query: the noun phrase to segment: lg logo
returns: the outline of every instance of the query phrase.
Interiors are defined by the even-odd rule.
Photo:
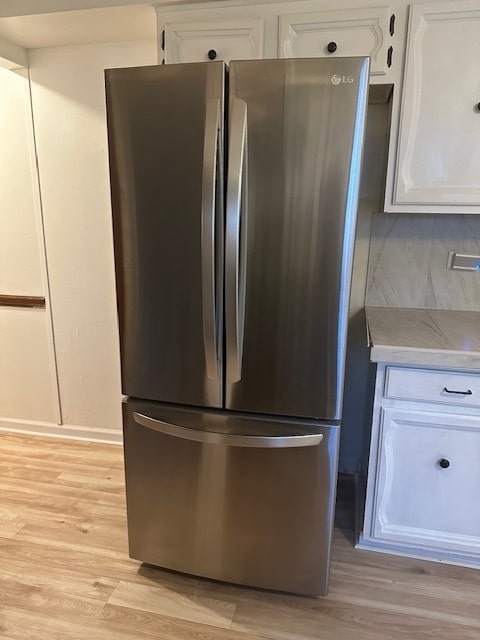
[[[354,78],[350,76],[342,76],[335,74],[331,77],[331,83],[334,85],[346,84],[350,84],[354,83]]]

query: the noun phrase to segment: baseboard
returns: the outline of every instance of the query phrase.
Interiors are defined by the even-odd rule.
[[[77,425],[61,425],[54,423],[35,421],[13,419],[0,417],[0,431],[19,432],[32,435],[50,436],[60,438],[83,440],[102,443],[122,444],[123,439],[121,430],[95,428]]]
[[[478,569],[480,568],[480,555],[435,549],[436,548],[419,548],[381,541],[373,541],[366,539],[361,535],[355,547],[358,549],[398,556],[406,557],[452,565]]]

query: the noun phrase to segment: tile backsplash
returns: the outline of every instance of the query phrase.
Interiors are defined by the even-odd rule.
[[[459,253],[480,255],[480,215],[390,214],[375,214],[372,227],[366,299],[366,305],[374,306],[466,310],[480,311],[480,272],[454,271],[447,268],[449,250]]]

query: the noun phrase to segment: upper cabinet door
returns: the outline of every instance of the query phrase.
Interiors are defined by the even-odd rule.
[[[471,0],[464,2],[446,2],[416,5],[411,9],[404,88],[401,111],[393,205],[399,205],[398,210],[438,210],[450,212],[480,213],[480,5],[478,0]]]
[[[254,59],[263,57],[263,41],[264,25],[262,19],[237,19],[231,20],[183,23],[165,23],[164,48],[165,63],[179,63],[216,60],[222,60],[227,62],[231,59]]]
[[[371,56],[371,75],[385,75],[391,63],[392,51],[389,52],[390,45],[391,15],[390,7],[371,7],[373,8],[327,11],[281,15],[279,21],[279,57],[300,57]]]

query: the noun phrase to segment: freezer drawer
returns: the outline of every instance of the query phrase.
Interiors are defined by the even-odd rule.
[[[320,425],[312,421],[296,422],[254,418],[222,412],[200,412],[140,401],[124,402],[124,430],[129,544],[131,557],[166,568],[200,576],[258,587],[312,595],[324,595],[327,590],[331,534],[334,510],[339,434],[339,426]]]

